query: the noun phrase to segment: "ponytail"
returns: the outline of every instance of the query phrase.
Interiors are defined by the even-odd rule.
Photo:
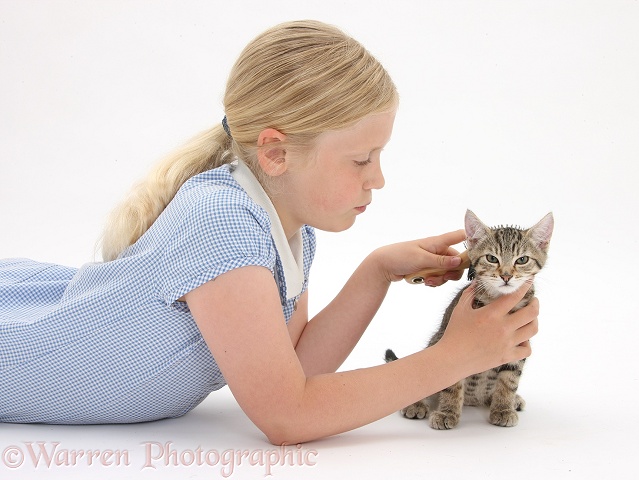
[[[283,23],[263,32],[247,45],[232,68],[227,83],[223,104],[228,132],[220,125],[198,136],[160,164],[144,182],[135,187],[128,199],[113,212],[103,237],[103,259],[107,261],[115,259],[150,227],[186,180],[194,175],[230,162],[236,157],[241,158],[269,191],[265,175],[257,163],[257,140],[261,131],[272,127],[285,134],[287,147],[302,152],[312,150],[314,141],[322,132],[346,128],[370,114],[386,112],[398,104],[398,95],[394,84],[386,70],[361,44],[338,29],[320,22],[307,20]]]
[[[191,177],[197,174],[231,162],[233,157],[231,153],[231,139],[220,125],[199,134],[162,161],[151,171],[145,180],[134,186],[127,198],[111,213],[102,238],[102,257],[104,261],[114,260],[129,246],[136,242],[149,228],[173,198],[181,186]]]

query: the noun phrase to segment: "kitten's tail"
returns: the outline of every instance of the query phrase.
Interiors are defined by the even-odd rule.
[[[398,358],[395,354],[391,349],[387,349],[385,353],[385,362],[388,363],[392,361],[398,360]]]

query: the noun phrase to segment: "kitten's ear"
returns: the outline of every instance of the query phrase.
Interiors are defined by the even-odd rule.
[[[484,224],[479,219],[471,210],[467,210],[465,217],[465,228],[467,239],[467,247],[472,248],[484,237],[489,233],[490,229]]]
[[[532,227],[528,229],[528,235],[538,248],[545,250],[548,248],[554,226],[554,218],[552,213],[548,213],[545,217]]]

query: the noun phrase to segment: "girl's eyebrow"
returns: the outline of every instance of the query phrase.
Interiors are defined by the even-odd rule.
[[[349,152],[348,156],[356,157],[355,156],[367,155],[371,153],[384,150],[384,147],[374,147],[374,148],[366,150],[360,150],[356,152],[350,153]]]

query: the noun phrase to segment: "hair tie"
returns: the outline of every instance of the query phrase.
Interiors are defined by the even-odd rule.
[[[226,114],[222,120],[222,125],[224,130],[228,136],[228,137],[232,138],[231,132],[228,124]]]

